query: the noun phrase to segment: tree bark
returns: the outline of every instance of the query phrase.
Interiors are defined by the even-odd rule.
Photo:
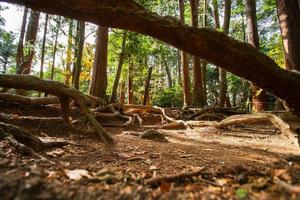
[[[55,33],[55,37],[53,51],[53,57],[52,61],[51,74],[50,79],[53,80],[54,78],[54,72],[55,66],[56,56],[57,48],[58,40],[59,32],[61,24],[61,18],[59,15],[57,22]]]
[[[248,41],[252,46],[258,50],[260,49],[260,45],[258,31],[257,23],[256,10],[256,1],[254,0],[246,0],[246,8],[248,37]],[[251,84],[252,90],[252,103],[253,101],[252,111],[257,112],[261,112],[267,109],[266,102],[266,92],[258,87],[254,84],[253,83]]]
[[[65,85],[70,86],[71,74],[72,57],[72,53],[73,37],[73,19],[69,19],[68,21],[69,21],[68,39],[67,53],[66,62],[65,75],[65,79],[64,81]]]
[[[45,53],[45,49],[46,39],[48,27],[48,22],[49,14],[46,14],[45,19],[44,31],[42,44],[41,55],[41,59],[40,74],[40,78],[43,79],[44,63]]]
[[[16,63],[16,71],[19,72],[20,70],[20,65],[23,63],[24,59],[24,49],[23,51],[24,45],[24,39],[26,26],[27,22],[28,8],[26,7],[25,6],[24,10],[22,23],[21,28],[19,39],[17,50]]]
[[[196,56],[193,56],[193,77],[194,79],[193,86],[192,105],[195,106],[202,107],[204,106],[204,102],[203,95],[204,97],[203,86],[202,69],[201,65],[200,58]],[[198,19],[198,12],[199,0],[190,0],[192,16],[192,25],[193,27],[198,28],[199,24]]]
[[[171,74],[170,69],[167,62],[165,58],[163,56],[162,61],[164,63],[161,63],[165,66],[168,82],[168,88],[172,88],[173,87],[173,83]]]
[[[96,41],[96,49],[94,63],[92,78],[92,80],[90,90],[90,94],[97,97],[101,97],[101,98],[106,100],[107,79],[107,64],[108,44],[108,31],[109,31],[108,27],[99,27],[98,29]]]
[[[126,86],[124,80],[121,84],[120,95],[120,101],[118,101],[122,104],[125,104],[125,88]]]
[[[30,74],[31,70],[32,61],[34,56],[34,49],[35,43],[37,36],[39,21],[40,13],[36,11],[32,10],[31,11],[29,21],[27,28],[25,39],[25,45],[29,45],[29,50],[30,48],[28,55],[26,55],[26,59],[24,56],[24,59],[22,63],[21,63],[17,73],[20,74]]]
[[[280,27],[283,40],[285,56],[286,65],[286,69],[291,70],[295,70],[300,71],[300,12],[299,5],[300,7],[300,2],[295,0],[294,1],[288,0],[277,0],[277,11]]]
[[[147,105],[148,100],[149,102],[149,98],[150,84],[152,75],[153,67],[149,67],[148,72],[148,76],[146,82],[144,94],[143,105]]]
[[[128,91],[128,102],[126,103],[130,104],[134,104],[133,95],[133,80],[132,75],[133,65],[134,64],[130,63],[128,69],[128,89],[127,87]]]
[[[112,103],[116,102],[117,98],[117,88],[118,88],[121,75],[124,59],[125,50],[126,44],[127,35],[125,31],[124,30],[122,42],[121,52],[119,56],[119,61],[117,70],[116,75],[114,82],[113,88],[110,101]]]
[[[182,75],[182,82],[184,98],[184,103],[183,107],[186,107],[191,105],[191,101],[192,101],[191,97],[190,86],[189,67],[188,56],[186,52],[182,51],[181,52],[181,57]],[[184,12],[185,8],[184,4],[184,0],[179,0],[179,5],[180,21],[182,24],[183,26],[185,23],[185,14]]]
[[[82,62],[83,52],[85,37],[85,23],[84,21],[80,21],[79,24],[79,39],[78,48],[76,64],[74,76],[74,87],[75,89],[79,89],[80,76],[82,67]]]
[[[53,0],[44,1],[40,0],[0,0],[2,2],[18,3],[37,10],[70,17],[83,20],[104,26],[109,26],[115,28],[120,28],[145,34],[165,42],[189,53],[200,57],[217,66],[222,67],[230,72],[255,83],[258,87],[263,88],[286,101],[295,112],[300,116],[300,92],[300,74],[282,69],[270,58],[257,50],[251,46],[227,36],[226,34],[218,32],[214,30],[203,28],[193,28],[183,25],[175,19],[171,17],[162,17],[145,9],[133,0],[122,0],[124,1],[112,0],[108,1],[104,0],[85,0],[84,2],[80,0],[63,0],[59,1]]]

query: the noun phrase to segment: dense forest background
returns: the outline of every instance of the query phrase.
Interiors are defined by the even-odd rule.
[[[193,56],[187,55],[182,56],[179,50],[152,38],[135,33],[116,29],[110,29],[106,30],[108,38],[105,43],[105,30],[92,24],[81,22],[63,17],[34,12],[22,7],[18,7],[19,12],[24,12],[23,23],[23,30],[16,32],[6,32],[5,27],[6,20],[1,16],[0,43],[0,72],[13,74],[18,72],[18,61],[21,47],[23,61],[33,58],[29,73],[43,78],[56,80],[79,89],[85,93],[90,93],[113,101],[118,100],[123,103],[138,104],[149,104],[167,107],[218,105],[229,107],[238,105],[247,111],[275,109],[276,98],[269,94],[265,94],[263,99],[260,99],[261,109],[253,104],[253,99],[265,92],[259,89],[255,91],[251,88],[251,84],[247,81],[227,72],[225,81],[217,67],[208,63],[203,60],[199,60],[201,75],[202,95],[200,102],[194,99],[199,87],[196,73],[194,69],[194,61]],[[185,1],[166,1],[162,0],[148,1],[139,0],[140,4],[162,16],[169,16],[183,20],[186,25],[213,28],[224,31],[226,5],[221,1]],[[260,43],[259,50],[274,59],[279,66],[284,67],[285,63],[283,46],[276,8],[276,1],[270,0],[257,0],[256,5],[256,14],[259,39]],[[232,37],[241,41],[249,42],[249,12],[247,16],[246,2],[241,0],[232,0],[229,18],[228,34]],[[105,68],[99,80],[103,78],[104,94],[97,94],[90,89],[93,84],[93,69],[97,62],[97,41],[101,42],[98,53],[108,50],[101,59]],[[114,81],[119,67],[121,74],[118,82]],[[1,4],[1,11],[8,9],[7,4]],[[36,26],[37,34],[32,32],[32,25]],[[182,72],[184,68],[188,68],[187,77]],[[222,103],[222,96],[226,95],[226,101]],[[181,2],[184,9],[180,11],[180,3]],[[145,92],[147,87],[149,81],[149,92]],[[192,96],[189,101],[185,96]],[[193,2],[197,5],[193,9]],[[36,21],[33,25],[34,17]]]

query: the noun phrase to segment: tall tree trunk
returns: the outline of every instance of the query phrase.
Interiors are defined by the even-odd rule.
[[[24,10],[22,23],[21,28],[19,39],[17,50],[16,63],[16,71],[17,73],[20,72],[20,66],[24,61],[24,39],[26,27],[27,22],[28,8],[26,7],[25,6]]]
[[[207,68],[207,63],[204,59],[202,62],[202,71],[203,87],[203,97],[204,105],[207,105],[207,86],[206,82],[207,80],[206,76]],[[207,26],[207,16],[208,4],[208,0],[204,0],[203,5],[204,3],[203,14],[203,28],[206,28]]]
[[[64,80],[65,85],[70,86],[71,74],[72,57],[72,53],[73,37],[73,19],[69,19],[69,23],[68,38],[67,55],[66,61],[65,76],[65,82]]]
[[[151,67],[153,66],[149,67],[148,72],[148,76],[146,82],[144,94],[143,105],[147,105],[148,100],[149,102],[149,98],[150,84],[152,75],[153,67]]]
[[[182,106],[186,107],[191,105],[191,97],[190,86],[189,67],[188,56],[186,52],[182,51],[181,52],[181,57],[182,75],[183,90],[184,98],[184,105]],[[184,0],[179,0],[179,4],[180,18],[181,23],[184,24],[185,22],[184,9],[185,11]]]
[[[74,88],[79,89],[80,76],[82,67],[82,62],[83,52],[85,37],[85,23],[84,21],[80,21],[79,24],[79,39],[77,55],[76,64],[75,68],[74,79],[73,84],[74,82]]]
[[[164,63],[162,63],[165,67],[166,72],[168,81],[168,88],[172,88],[173,87],[173,83],[171,74],[170,69],[167,62],[165,58],[163,56],[162,61]]]
[[[20,74],[30,74],[31,70],[32,63],[34,55],[34,51],[35,43],[37,36],[39,21],[40,13],[36,11],[32,10],[31,11],[29,21],[27,28],[25,39],[25,45],[29,45],[29,52],[24,59],[22,63],[21,63],[17,73]]]
[[[277,12],[280,25],[281,32],[283,40],[285,56],[286,69],[291,70],[296,70],[300,71],[300,6],[300,2],[296,0],[277,0]]]
[[[106,100],[107,78],[107,65],[108,45],[108,31],[109,31],[108,27],[98,27],[96,42],[96,47],[94,63],[92,78],[92,80],[90,90],[90,94],[96,96],[96,97],[100,97]]]
[[[124,81],[122,82],[120,88],[121,86],[120,93],[120,98],[119,102],[122,104],[125,104],[125,88],[126,86]]]
[[[45,16],[45,20],[44,31],[42,45],[41,54],[41,58],[40,73],[40,78],[43,79],[44,66],[45,50],[46,39],[48,27],[48,20],[49,16],[47,13]]]
[[[181,67],[181,52],[178,48],[177,50],[177,82],[179,86],[182,86],[182,82]]]
[[[227,72],[223,68],[219,67],[219,82],[220,86],[219,99],[218,106],[221,107],[225,107],[226,102],[227,90],[227,78],[226,76]],[[231,16],[231,0],[225,0],[224,16],[223,31],[224,33],[228,35],[229,31],[230,20]],[[217,0],[213,0],[214,11],[215,25],[217,29],[220,29],[219,15],[218,6],[218,2]]]
[[[247,24],[248,42],[255,48],[259,50],[260,49],[260,45],[258,31],[257,23],[256,10],[256,1],[254,0],[246,0],[246,10]],[[255,112],[260,112],[266,110],[266,103],[265,105],[266,99],[266,95],[265,91],[257,87],[256,85],[252,83],[252,100],[253,104],[252,109]]]
[[[53,51],[52,59],[51,74],[50,79],[53,80],[54,80],[54,72],[55,66],[56,56],[58,41],[59,32],[61,24],[61,17],[59,16],[57,20],[57,22],[55,32],[55,37]]]
[[[77,20],[76,25],[76,29],[75,33],[76,33],[74,41],[74,57],[73,61],[72,74],[72,84],[74,88],[74,86],[75,76],[77,64],[78,52],[80,36],[80,21]]]
[[[122,70],[124,59],[125,50],[126,44],[127,35],[125,31],[123,33],[122,44],[121,51],[119,57],[119,61],[117,70],[116,75],[114,82],[114,83],[113,87],[110,101],[111,103],[116,102],[117,98],[117,89],[119,85],[120,78]]]
[[[134,64],[130,63],[128,69],[128,87],[127,85],[128,89],[127,87],[128,91],[128,104],[134,104],[133,97],[133,80],[132,75],[133,65]]]
[[[204,106],[204,102],[203,95],[204,97],[203,90],[203,85],[202,72],[200,58],[196,56],[193,56],[193,77],[194,79],[193,86],[192,105],[195,106],[203,107]],[[198,19],[198,12],[199,0],[190,0],[192,16],[192,26],[198,28],[199,24]]]

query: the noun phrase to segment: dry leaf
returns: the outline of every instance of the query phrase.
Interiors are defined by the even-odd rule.
[[[171,184],[167,182],[163,181],[162,181],[160,185],[160,190],[164,193],[169,192],[171,187]]]
[[[88,171],[83,169],[79,169],[71,170],[65,169],[64,171],[67,177],[72,180],[79,180],[83,178],[84,177],[90,178],[91,177]]]

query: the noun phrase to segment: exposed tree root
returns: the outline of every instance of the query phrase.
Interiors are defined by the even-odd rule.
[[[222,114],[227,116],[239,114],[245,114],[239,111],[237,111],[239,107],[229,108],[213,107],[207,107],[205,108],[204,108],[200,110],[199,110],[192,115],[191,114],[190,120],[194,119],[195,117],[210,113],[217,113]]]
[[[158,185],[162,183],[163,182],[171,182],[176,181],[181,179],[192,178],[192,177],[201,175],[203,171],[206,168],[202,167],[199,170],[191,172],[179,173],[179,174],[163,176],[161,177],[157,177],[146,180],[145,184],[150,185]]]
[[[57,97],[53,97],[35,98],[30,98],[23,96],[15,94],[4,93],[0,93],[0,100],[1,100],[9,102],[14,102],[29,105],[35,106],[38,105],[44,105],[55,104],[59,103],[59,99]]]
[[[71,100],[77,101],[76,102],[83,113],[83,114],[93,126],[101,141],[107,144],[115,142],[110,135],[98,122],[87,106],[85,106],[89,104],[89,101],[86,96],[79,91],[71,88],[66,87],[65,85],[58,82],[46,80],[42,80],[36,77],[27,75],[0,75],[0,87],[28,90],[35,90],[41,92],[45,92],[45,93],[54,95],[58,97],[61,103],[62,113],[63,118],[69,126],[72,126],[69,118],[70,114],[69,109],[69,104]]]
[[[273,124],[276,128],[280,130],[281,134],[291,139],[296,138],[294,137],[295,133],[294,130],[291,128],[289,124],[288,124],[278,117],[272,114],[266,113],[257,113],[259,114],[255,114],[235,115],[231,116],[225,119],[218,123],[215,123],[213,126],[217,128],[223,128],[234,125],[247,124],[261,123],[268,122]]]
[[[183,130],[187,129],[187,127],[186,123],[183,122],[185,121],[182,121],[178,122],[173,122],[166,124],[162,124],[164,125],[159,126],[159,129],[174,130]]]
[[[62,147],[70,143],[65,142],[51,142],[45,143],[37,137],[24,130],[17,126],[0,122],[0,134],[5,137],[5,136],[9,135],[13,136],[14,139],[20,143],[30,148],[36,152],[40,152],[50,148],[57,148]]]

